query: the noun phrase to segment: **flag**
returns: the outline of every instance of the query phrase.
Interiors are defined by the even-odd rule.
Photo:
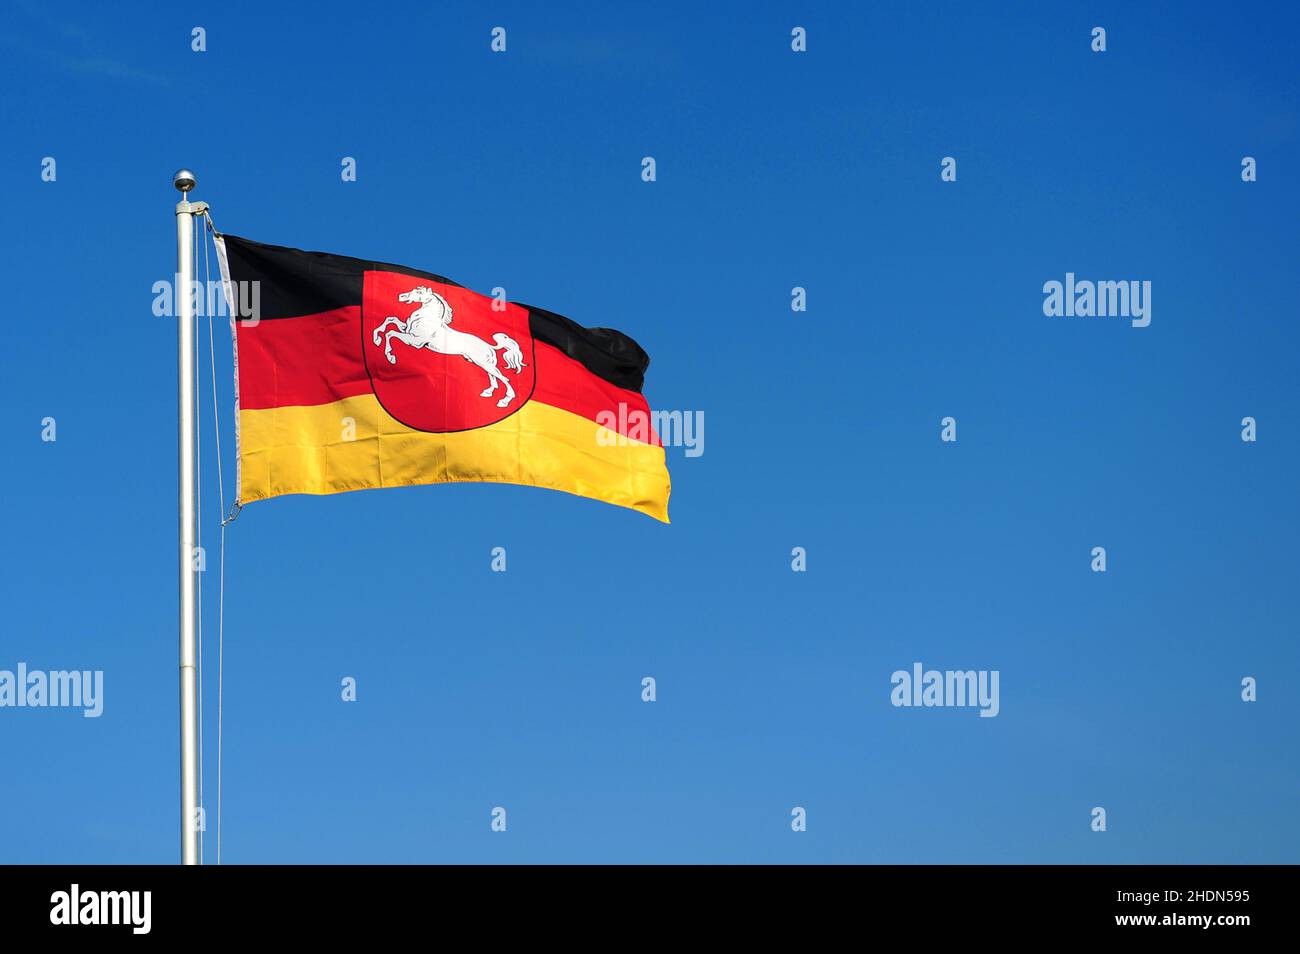
[[[670,482],[663,450],[641,391],[649,356],[632,338],[607,328],[586,328],[550,311],[475,293],[444,277],[407,267],[269,245],[226,234],[215,239],[235,348],[239,501],[243,503],[292,493],[325,494],[359,489],[455,482],[498,482],[550,488],[631,508],[666,522]]]

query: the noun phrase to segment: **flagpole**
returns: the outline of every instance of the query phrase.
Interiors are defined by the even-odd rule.
[[[178,369],[179,473],[179,600],[180,670],[181,858],[183,865],[199,864],[200,817],[198,813],[197,695],[196,672],[194,543],[195,539],[194,323],[192,290],[193,270],[193,218],[203,204],[188,202],[188,194],[196,185],[195,174],[183,168],[174,174],[173,183],[182,198],[176,206],[177,239]]]

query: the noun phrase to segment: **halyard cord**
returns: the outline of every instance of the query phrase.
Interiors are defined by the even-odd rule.
[[[217,865],[221,865],[223,717],[224,649],[224,588],[225,534],[226,526],[236,518],[242,506],[236,502],[229,513],[226,512],[222,471],[221,432],[217,407],[217,389],[215,375],[215,349],[212,316],[208,314],[209,360],[217,467],[217,476],[221,522],[219,533],[218,659],[218,699],[217,804],[216,837]],[[208,255],[208,237],[204,236],[205,290],[204,295],[206,304],[210,275],[210,265]],[[203,213],[208,232],[215,237],[218,233],[207,210]]]

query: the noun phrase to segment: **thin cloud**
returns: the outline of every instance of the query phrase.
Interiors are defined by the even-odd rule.
[[[51,20],[37,5],[22,3],[19,8],[33,23],[28,36],[21,38],[8,34],[0,37],[0,46],[28,54],[43,63],[66,72],[112,79],[149,83],[157,85],[171,85],[172,81],[170,77],[101,54],[97,48],[103,44],[103,39],[76,24]],[[55,35],[59,36],[65,45],[80,48],[72,52],[41,42]]]

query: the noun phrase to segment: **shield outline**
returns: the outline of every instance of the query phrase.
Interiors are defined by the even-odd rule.
[[[361,350],[371,392],[386,413],[404,426],[423,433],[458,433],[485,428],[500,423],[517,413],[531,401],[536,388],[537,372],[535,353],[535,340],[531,328],[531,314],[526,306],[508,302],[515,307],[524,310],[528,324],[528,348],[526,353],[521,343],[520,350],[527,355],[532,372],[529,392],[514,408],[507,413],[486,423],[464,428],[429,429],[412,424],[396,414],[386,405],[376,386],[374,374],[369,362],[367,311],[366,277],[372,273],[398,275],[428,284],[458,288],[475,295],[486,298],[479,293],[429,273],[393,268],[365,268],[362,273],[362,284],[359,322],[361,337]],[[517,397],[521,396],[521,392],[516,391]]]

